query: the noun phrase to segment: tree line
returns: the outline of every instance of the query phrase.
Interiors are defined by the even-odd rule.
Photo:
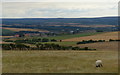
[[[28,39],[16,40],[15,41],[11,40],[5,40],[5,42],[9,42],[20,43],[24,43],[35,44],[37,42],[57,42],[57,40],[56,39],[52,39],[42,38],[31,38],[33,39]]]
[[[17,43],[15,44],[2,44],[2,49],[5,50],[97,50],[95,49],[90,49],[87,47],[82,48],[78,47],[68,46],[61,46],[58,44],[50,43],[52,44],[44,44],[38,43],[34,46],[36,47],[31,47],[24,44]]]
[[[2,44],[2,49],[5,50],[29,50],[30,48],[31,47],[20,43],[12,44],[13,43],[9,44]]]
[[[105,42],[105,40],[84,40],[76,43],[79,44],[83,44],[92,43],[101,42]]]
[[[104,40],[94,40],[90,39],[92,40],[83,40],[79,42],[75,43],[78,44],[85,44],[90,43],[103,42],[107,42]],[[120,40],[117,40],[109,39],[108,43],[109,42],[116,41],[120,41]]]
[[[116,41],[120,41],[120,40],[117,40],[109,39],[109,42]]]

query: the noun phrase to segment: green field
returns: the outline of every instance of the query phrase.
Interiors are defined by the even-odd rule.
[[[25,37],[30,39],[33,38],[42,38],[53,39],[60,40],[73,38],[77,37],[81,37],[94,35],[102,33],[103,32],[92,32],[88,33],[84,33],[74,34],[66,34],[57,36],[45,37]],[[19,37],[21,38],[16,38],[19,39],[23,39],[23,37]]]
[[[0,35],[7,36],[9,36],[14,35],[15,31],[13,31],[6,29],[2,29],[1,33],[0,31],[1,34]]]
[[[66,39],[78,37],[89,36],[97,34],[100,34],[102,32],[94,32],[92,33],[85,33],[77,34],[73,34],[69,35],[71,34],[67,35],[64,35],[51,37],[47,37],[50,39],[54,39],[58,40],[62,39],[60,40]]]
[[[119,71],[117,71],[118,67],[117,51],[108,51],[110,52],[102,51],[3,51],[3,73],[115,73]],[[101,59],[103,62],[103,67],[101,68],[96,68],[95,65],[95,60],[97,59]]]
[[[76,45],[77,42],[43,42],[43,44],[48,43],[52,43],[61,45],[70,46]]]

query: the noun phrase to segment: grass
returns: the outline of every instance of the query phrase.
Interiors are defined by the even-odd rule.
[[[3,73],[117,73],[118,71],[118,50],[117,52],[118,46],[118,42],[112,42],[96,43],[80,45],[74,45],[77,43],[75,42],[71,42],[67,41],[69,42],[46,42],[49,43],[54,43],[62,45],[69,45],[73,46],[86,47],[86,46],[90,48],[95,48],[98,50],[94,51],[71,51],[73,50],[65,51],[45,51],[47,50],[43,51],[3,51],[2,53],[3,57],[2,63],[3,61],[3,70],[2,68]],[[68,35],[52,37],[48,37],[50,40],[51,38],[58,39],[72,38],[77,37],[82,37],[86,36],[87,37],[91,35],[96,36],[95,34],[99,34],[97,33],[90,33],[86,34],[82,34]],[[103,66],[105,67],[100,68],[96,68],[95,65],[95,60],[98,60],[96,59],[101,59],[103,62]]]
[[[118,66],[117,55],[118,54],[117,51],[108,51],[110,52],[102,51],[3,51],[3,73],[114,73],[118,72],[117,70]],[[105,67],[100,68],[96,68],[95,65],[95,60],[97,59],[101,59],[103,62],[103,66]]]
[[[42,44],[48,43],[52,43],[56,44],[69,46],[76,45],[77,42],[45,42]]]
[[[73,38],[77,37],[81,37],[94,35],[102,33],[103,32],[95,32],[91,33],[87,33],[75,34],[66,34],[57,36],[47,37],[25,37],[30,39],[33,38],[45,38],[52,39],[61,40]],[[18,37],[20,38],[15,38],[18,39],[23,39],[23,37]]]
[[[119,42],[98,42],[100,43],[96,43],[84,44],[76,45],[74,46],[83,47],[87,47],[93,49],[93,48],[98,50],[101,51],[106,51],[104,50],[109,51],[118,51],[119,47],[119,45],[118,47]]]
[[[10,30],[6,29],[2,29],[2,31],[0,31],[1,35],[0,33],[1,37],[2,35],[5,36],[3,35],[11,36],[9,35],[14,35],[15,31]]]
[[[70,38],[66,39],[62,40],[64,41],[76,41],[89,40],[91,39],[96,40],[104,40],[108,41],[110,39],[118,39],[118,32],[103,32],[105,33],[97,34],[95,32],[96,35],[89,36],[91,35],[87,36],[79,37],[71,38],[69,39]],[[94,33],[93,32],[93,34],[94,34]]]
[[[60,40],[61,38],[61,40],[65,39],[78,37],[89,36],[101,33],[102,32],[95,32],[91,33],[85,33],[77,34],[73,34],[69,35],[71,34],[68,35],[64,35],[51,37],[47,37],[50,39],[55,39]]]
[[[52,44],[50,43],[58,44],[64,46],[72,46],[76,45],[76,42],[41,42],[41,44]],[[28,44],[24,43],[24,44],[32,47],[36,47],[36,44]],[[2,42],[5,43],[7,42]]]
[[[5,29],[17,32],[22,31],[38,31],[45,32],[49,32],[46,30],[34,29],[22,28],[11,28],[3,27],[3,29]]]
[[[102,33],[103,32],[95,32],[91,33],[87,33],[75,34],[70,34],[72,35],[68,34],[58,36],[46,37],[24,37],[29,39],[36,38],[41,38],[54,39],[59,40],[57,41],[61,40],[74,38],[88,36],[90,36]],[[25,38],[23,37],[19,37],[15,38],[11,38],[8,40],[23,40]],[[67,44],[68,44],[72,41],[69,42],[64,42]],[[63,42],[61,43],[59,42],[59,44],[64,44]],[[74,42],[72,42],[72,43],[73,43]]]

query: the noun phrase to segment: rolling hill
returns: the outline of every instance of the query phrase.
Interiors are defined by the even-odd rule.
[[[90,36],[80,37],[68,39],[62,40],[65,41],[77,41],[88,40],[92,40],[90,39],[95,40],[104,40],[108,41],[110,39],[114,39],[114,40],[118,39],[118,32],[105,32],[107,33],[98,34]]]
[[[4,25],[5,24],[12,24],[10,25],[15,24],[19,24],[32,25],[32,24],[37,25],[35,24],[39,25],[37,24],[42,25],[49,25],[58,24],[62,25],[66,24],[70,25],[68,23],[78,24],[83,25],[117,25],[118,20],[117,22],[118,18],[116,17],[100,17],[96,18],[23,18],[13,19],[15,18],[2,19]]]

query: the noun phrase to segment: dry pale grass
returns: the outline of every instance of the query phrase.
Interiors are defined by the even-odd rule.
[[[12,28],[2,27],[3,29],[7,29],[13,31],[33,31],[46,32],[50,32],[46,30],[34,29],[22,28]]]
[[[2,50],[0,50],[0,74],[2,74]],[[0,47],[0,49],[1,49],[1,48]]]
[[[0,41],[0,44],[10,44],[14,42],[8,42]]]
[[[118,71],[118,56],[116,51],[83,51],[3,51],[3,73],[117,73]],[[97,59],[101,59],[103,62],[103,66],[105,67],[100,68],[96,68],[95,65],[95,60]]]
[[[107,33],[98,34],[90,36],[80,37],[68,39],[62,40],[65,41],[77,41],[88,40],[92,39],[93,40],[104,40],[108,41],[110,39],[118,39],[118,32],[105,32]]]
[[[97,49],[97,51],[118,51],[118,42],[100,42],[102,43],[97,43],[83,44],[77,45],[75,46],[84,47],[89,47],[91,49]]]
[[[95,27],[93,28],[100,27],[115,27],[115,25],[48,25],[51,26],[65,26],[78,27]],[[68,24],[70,24],[69,22]],[[73,22],[73,24],[74,24],[74,23]]]
[[[0,38],[10,38],[15,36],[0,36]]]
[[[9,42],[5,42],[2,39],[4,38],[11,38],[15,36],[0,36],[0,44],[3,44],[3,43],[5,44]],[[10,42],[9,43],[10,43]]]

